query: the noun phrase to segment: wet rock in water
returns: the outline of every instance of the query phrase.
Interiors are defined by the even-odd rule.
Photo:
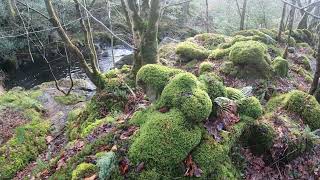
[[[133,60],[134,58],[133,54],[128,55],[124,56],[120,59],[120,60],[115,63],[115,68],[121,69],[123,67],[121,66],[127,65],[131,65],[133,64]]]
[[[110,54],[106,51],[102,52],[101,56],[104,57],[108,57],[109,55]]]
[[[288,50],[289,53],[295,53],[295,48],[293,47],[289,47]]]

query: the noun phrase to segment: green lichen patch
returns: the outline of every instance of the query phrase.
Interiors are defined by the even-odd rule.
[[[115,153],[111,151],[106,153],[100,157],[99,158],[97,162],[97,166],[99,169],[99,178],[102,179],[110,179],[110,178],[112,171],[114,171],[116,167],[116,155]]]
[[[202,60],[207,58],[209,54],[209,51],[205,49],[205,48],[194,43],[189,41],[185,41],[185,42],[180,43],[177,45],[176,54],[180,55],[184,61],[188,62],[195,59],[198,60]]]
[[[276,74],[277,75],[281,77],[287,77],[288,75],[289,68],[289,64],[288,61],[280,57],[278,57],[274,59],[272,63],[272,66]]]
[[[201,131],[199,128],[190,126],[188,122],[185,119],[183,114],[178,110],[173,109],[166,113],[154,112],[154,115],[149,117],[149,120],[142,127],[139,132],[139,136],[135,138],[135,139],[129,150],[129,154],[130,160],[137,164],[143,161],[148,168],[170,169],[181,163],[190,152],[196,146],[200,143],[201,137]]]

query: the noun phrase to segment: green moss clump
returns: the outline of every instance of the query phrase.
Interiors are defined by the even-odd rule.
[[[163,178],[164,177],[155,170],[146,170],[148,171],[143,171],[140,175],[138,179],[139,180],[162,180]]]
[[[250,97],[242,99],[237,102],[238,106],[238,112],[242,115],[248,116],[256,119],[260,117],[263,113],[263,109],[258,99],[254,97]]]
[[[0,179],[11,179],[15,174],[17,172],[25,167],[31,161],[36,159],[39,154],[47,147],[45,138],[46,138],[49,131],[49,123],[45,121],[39,122],[39,120],[37,119],[28,124],[21,126],[16,129],[16,133],[4,146],[0,147]]]
[[[258,76],[267,77],[269,76],[271,71],[271,67],[267,58],[266,46],[261,43],[254,41],[248,41],[246,42],[239,42],[232,46],[232,49],[230,53],[229,58],[233,63],[236,66],[240,67],[242,72],[244,73],[244,76],[252,76],[256,77]]]
[[[66,105],[72,105],[76,104],[80,102],[84,102],[85,101],[85,97],[84,96],[74,95],[76,94],[71,94],[67,96],[56,96],[54,97],[55,101],[56,101],[61,104]]]
[[[196,127],[191,127],[185,119],[183,114],[179,110],[172,109],[166,113],[162,113],[155,111],[153,115],[147,118],[150,118],[146,122],[141,128],[139,132],[139,136],[135,138],[135,139],[129,150],[128,154],[131,161],[135,164],[142,162],[144,162],[147,168],[155,168],[163,170],[166,169],[171,169],[175,167],[184,160],[186,156],[190,153],[192,149],[200,143],[201,137],[201,132],[200,128]]]
[[[289,68],[289,64],[288,61],[280,57],[278,57],[274,59],[272,63],[272,67],[273,67],[276,74],[281,77],[287,77],[288,75]]]
[[[210,59],[216,60],[221,59],[229,55],[229,54],[231,50],[230,48],[224,49],[219,49],[221,48],[217,49],[216,49],[211,52],[209,56],[209,60]]]
[[[194,37],[194,39],[197,43],[202,45],[203,46],[208,49],[213,49],[218,46],[218,45],[226,42],[225,37],[223,35],[210,33],[205,33],[203,34],[199,34]]]
[[[241,90],[229,87],[226,87],[226,97],[233,100],[239,100],[245,98],[245,96],[241,91]]]
[[[301,91],[295,91],[297,90],[290,92],[286,105],[287,110],[294,112],[298,114],[303,118],[305,124],[306,123],[313,130],[319,129],[320,127],[320,106],[315,97]]]
[[[222,144],[221,144],[216,141],[210,136],[209,136],[204,140],[202,141],[200,145],[196,148],[192,154],[193,159],[197,164],[203,172],[202,176],[207,178],[216,180],[223,179],[230,179],[235,180],[239,178],[240,178],[239,173],[232,163],[232,162],[229,156],[228,157],[229,146]]]
[[[183,60],[187,62],[195,59],[200,60],[206,59],[208,57],[209,53],[205,48],[198,45],[192,42],[186,41],[181,43],[180,43],[177,45],[176,54],[180,55],[183,59]]]
[[[202,62],[199,66],[199,73],[200,75],[205,73],[210,72],[213,70],[214,64],[210,62],[206,61],[207,62]]]
[[[204,84],[205,91],[207,92],[211,100],[213,101],[218,97],[225,97],[226,95],[226,89],[222,82],[221,81],[220,77],[219,77],[214,73],[206,73],[208,74],[204,74],[199,77],[199,81]]]
[[[307,56],[302,56],[300,57],[304,68],[308,71],[312,70],[311,69],[310,60]]]
[[[154,94],[154,96],[159,97],[166,84],[169,82],[170,78],[171,78],[177,74],[181,73],[184,71],[178,69],[170,68],[165,66],[154,64],[149,64],[151,65],[146,65],[141,68],[138,72],[136,77],[137,85],[141,87],[146,91],[147,91],[147,95],[151,96],[151,94]]]
[[[97,168],[94,164],[88,163],[81,163],[81,165],[80,163],[72,173],[72,180],[80,180],[86,177],[88,177],[92,175],[97,172]]]
[[[161,96],[160,101],[158,105],[159,107],[178,108],[184,114],[187,119],[191,121],[200,122],[206,119],[210,115],[212,108],[212,102],[210,98],[207,93],[200,88],[200,83],[194,75],[190,73],[182,73],[174,77],[164,89]]]

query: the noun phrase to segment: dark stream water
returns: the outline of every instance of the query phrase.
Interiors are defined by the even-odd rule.
[[[15,74],[10,76],[6,82],[5,80],[5,86],[8,90],[13,87],[18,86],[28,89],[45,82],[53,81],[54,79],[52,76],[48,66],[44,60],[37,60],[39,61],[27,63],[21,66]],[[105,72],[109,70],[113,67],[111,48],[109,47],[102,47],[98,50],[99,56],[99,66],[102,72]],[[57,79],[61,79],[67,77],[68,77],[68,66],[66,60],[63,58],[59,58],[57,59],[48,59],[51,65],[54,73]],[[72,61],[72,65],[71,69],[72,77],[76,79],[87,79],[87,77],[80,67],[79,61]],[[114,54],[115,62],[119,61],[124,56],[132,54],[132,50],[129,49],[123,46],[115,46],[114,49]]]

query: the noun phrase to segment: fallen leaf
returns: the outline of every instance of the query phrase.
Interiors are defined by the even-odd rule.
[[[117,145],[113,145],[115,146],[112,146],[111,151],[116,152],[118,148],[117,149]]]
[[[119,170],[122,176],[123,175],[124,175],[128,173],[129,169],[129,160],[126,158],[122,159],[119,163]]]
[[[163,107],[158,110],[158,111],[162,113],[165,113],[169,111],[169,108],[165,107]]]
[[[186,169],[184,176],[192,177],[196,176],[194,177],[201,177],[201,175],[203,172],[200,168],[199,169],[194,161],[193,163],[192,156],[189,154],[186,160],[184,161]]]
[[[136,167],[135,171],[138,173],[142,172],[144,169],[144,162],[141,163]]]

